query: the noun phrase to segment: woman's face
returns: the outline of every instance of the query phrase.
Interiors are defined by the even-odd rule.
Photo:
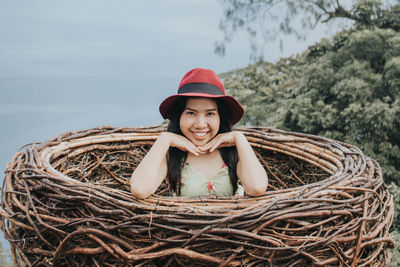
[[[217,135],[219,129],[220,123],[220,119],[216,102],[214,100],[207,98],[189,98],[186,103],[186,106],[180,117],[180,128],[184,136],[197,146],[201,146],[206,144]]]

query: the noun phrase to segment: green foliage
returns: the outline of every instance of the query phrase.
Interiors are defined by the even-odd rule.
[[[376,21],[376,25],[381,28],[391,28],[397,31],[400,31],[400,5],[396,5],[391,8],[386,10],[382,10]]]
[[[279,1],[272,0],[264,1],[226,0],[230,12],[221,25],[225,35],[225,41],[229,41],[237,29],[243,28],[251,32],[252,38],[258,36],[253,23],[260,23],[259,18],[274,17],[274,8],[278,8],[278,14],[286,4],[286,15],[281,17],[279,33],[272,31],[266,32],[266,39],[275,40],[278,33],[301,35],[295,28],[300,20],[303,30],[311,28],[313,24],[337,18],[345,18],[354,22],[353,27],[338,33],[330,39],[323,39],[318,43],[310,47],[299,56],[282,59],[275,64],[262,62],[222,75],[227,89],[233,95],[243,104],[246,110],[242,123],[248,125],[261,125],[324,136],[356,145],[380,164],[386,184],[391,184],[391,192],[394,196],[395,212],[391,233],[398,245],[400,241],[400,60],[400,0],[392,1],[385,6],[378,0],[338,1],[325,0],[317,1]],[[400,266],[400,249],[397,245],[392,251],[392,262],[389,266]],[[351,7],[342,5],[351,2]],[[253,47],[257,47],[253,40]]]
[[[356,21],[357,22],[364,25],[369,25],[373,24],[377,17],[380,11],[381,7],[382,4],[380,0],[360,0],[353,4],[352,13]]]
[[[339,18],[358,29],[377,27],[385,29],[389,28],[399,32],[400,28],[400,0],[321,0],[317,1],[301,0],[227,0],[223,1],[224,15],[220,23],[220,27],[224,34],[223,39],[215,44],[215,51],[220,54],[225,54],[225,45],[230,42],[234,35],[241,30],[246,31],[249,36],[251,51],[250,59],[257,60],[264,58],[262,49],[265,43],[269,41],[282,41],[281,35],[293,35],[300,39],[304,39],[309,31],[313,30],[316,25],[320,23],[329,23]]]
[[[394,239],[396,244],[395,248],[392,249],[392,254],[391,263],[387,266],[390,267],[400,267],[400,232],[398,231],[393,231],[395,232],[391,232],[391,235],[393,239]]]
[[[247,68],[230,72],[223,75],[226,87],[245,106],[246,114],[243,120],[243,124],[270,126],[293,131],[304,132],[327,137],[353,144],[359,147],[368,155],[378,161],[382,168],[386,183],[400,186],[400,54],[400,33],[390,29],[368,28],[360,30],[355,28],[338,33],[330,40],[325,39],[310,47],[302,55],[281,60],[275,64],[262,62],[252,65]],[[400,221],[396,218],[395,227],[400,230]],[[397,202],[396,210],[400,210],[400,203]]]
[[[394,183],[392,183],[391,186],[390,191],[394,198],[394,203],[396,208],[397,206],[397,211],[399,211],[400,209],[400,186],[399,186]],[[400,225],[400,213],[398,212],[396,212],[393,221],[393,226],[398,226]],[[399,237],[400,239],[400,231],[398,231]],[[400,253],[400,246],[399,249],[399,255]],[[398,259],[400,260],[400,258]],[[400,263],[400,261],[398,262]],[[397,227],[398,228],[400,227]]]

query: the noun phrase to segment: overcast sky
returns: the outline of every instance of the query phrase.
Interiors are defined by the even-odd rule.
[[[0,121],[2,128],[0,135],[0,170],[4,170],[6,163],[19,147],[27,143],[44,141],[65,132],[85,129],[105,125],[134,127],[152,125],[163,122],[158,110],[159,103],[166,97],[175,93],[181,77],[189,70],[196,67],[212,68],[218,73],[244,67],[249,64],[250,49],[246,34],[240,33],[233,38],[233,42],[227,45],[226,56],[222,57],[214,53],[214,42],[221,40],[222,33],[217,26],[223,15],[222,1],[212,0],[154,0],[150,1],[126,0],[111,1],[105,0],[73,0],[65,1],[43,0],[0,0]],[[264,60],[274,62],[280,58],[300,53],[309,45],[325,36],[330,36],[334,30],[321,27],[310,33],[306,42],[301,42],[289,37],[284,43],[284,50],[280,52],[278,43],[269,43],[265,48]]]
[[[222,2],[213,0],[197,0],[109,1],[101,0],[75,1],[53,1],[47,0],[27,1],[12,1],[0,0],[0,88],[2,92],[0,112],[1,120],[5,116],[18,114],[32,116],[41,113],[53,113],[53,120],[58,116],[81,114],[77,119],[85,122],[73,124],[73,128],[90,127],[102,124],[110,124],[147,125],[157,123],[161,120],[157,108],[159,102],[174,91],[184,73],[194,67],[212,68],[218,73],[247,66],[250,52],[246,34],[239,34],[228,47],[225,58],[213,53],[214,42],[220,40],[221,32],[218,28],[218,24],[223,14]],[[282,56],[288,56],[302,51],[306,47],[326,33],[315,31],[306,42],[291,41],[284,44],[284,51],[280,51],[278,44],[271,43],[266,49],[265,57],[266,61],[275,61]],[[119,119],[115,119],[128,110],[132,116]],[[92,123],[86,124],[90,117]],[[140,119],[135,113],[141,113]]]
[[[65,1],[43,0],[0,0],[0,121],[2,128],[0,135],[0,172],[4,172],[6,164],[20,147],[26,143],[43,141],[67,131],[81,130],[104,125],[136,127],[157,124],[163,121],[158,112],[158,105],[167,96],[175,93],[180,79],[190,69],[196,67],[212,68],[218,73],[248,66],[250,52],[246,34],[236,35],[232,43],[228,44],[225,57],[214,54],[214,42],[219,41],[222,35],[218,25],[223,13],[222,2],[214,0],[154,0],[150,1],[120,0],[116,1],[96,0],[73,0]],[[331,33],[323,28],[313,31],[305,42],[299,42],[293,38],[284,43],[284,50],[280,52],[278,43],[271,43],[266,47],[265,60],[272,61],[301,52],[309,45]]]

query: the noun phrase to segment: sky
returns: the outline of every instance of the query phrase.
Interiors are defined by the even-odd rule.
[[[179,81],[188,70],[197,67],[210,68],[219,73],[245,67],[250,63],[250,47],[246,34],[239,32],[227,46],[226,55],[222,57],[214,53],[214,43],[222,39],[222,32],[218,26],[223,14],[223,2],[214,0],[155,0],[151,1],[123,0],[116,1],[94,0],[79,1],[29,0],[8,1],[0,0],[0,123],[2,127],[0,134],[0,172],[4,173],[7,163],[18,149],[27,143],[44,141],[68,131],[82,130],[105,125],[128,127],[156,125],[163,121],[158,111],[158,105],[166,97],[176,92]],[[320,26],[310,33],[304,43],[288,36],[284,41],[283,51],[277,43],[270,43],[265,47],[264,60],[274,62],[280,58],[301,53],[306,47],[327,36],[331,36],[335,29]]]

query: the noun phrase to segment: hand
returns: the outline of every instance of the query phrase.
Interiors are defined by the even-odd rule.
[[[160,138],[165,138],[169,143],[171,147],[175,147],[183,151],[186,151],[193,154],[197,156],[204,153],[188,139],[186,137],[173,133],[169,132],[165,132],[161,134]]]
[[[213,152],[215,149],[223,147],[228,147],[235,146],[236,144],[236,139],[237,135],[241,134],[240,132],[236,132],[232,131],[232,132],[223,133],[216,136],[209,142],[205,145],[199,147],[200,151],[204,153],[205,152],[210,151],[208,152]]]

